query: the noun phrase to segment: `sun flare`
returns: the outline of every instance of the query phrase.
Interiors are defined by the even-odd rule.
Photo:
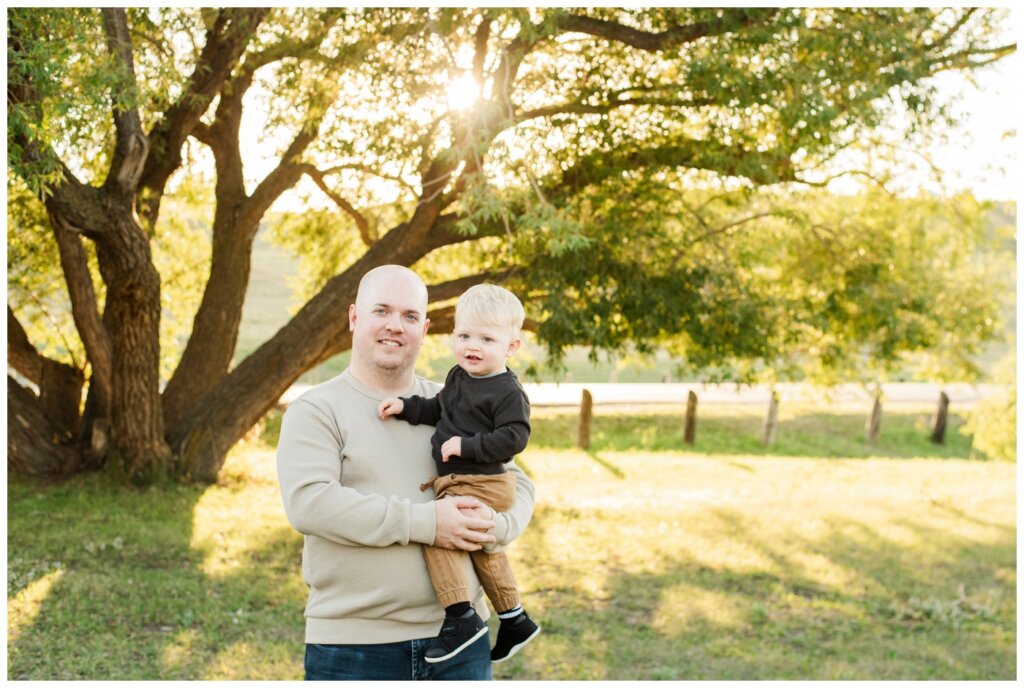
[[[480,88],[472,76],[468,74],[463,74],[449,82],[446,89],[448,106],[453,110],[464,110],[470,108],[477,100],[480,96]]]

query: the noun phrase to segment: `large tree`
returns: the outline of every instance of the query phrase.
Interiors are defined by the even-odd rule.
[[[346,313],[361,275],[383,262],[414,265],[431,279],[434,332],[451,325],[450,299],[477,281],[503,281],[522,295],[540,335],[555,350],[572,341],[604,346],[684,339],[694,360],[771,357],[761,324],[784,317],[770,299],[746,290],[753,282],[698,258],[737,225],[797,215],[774,207],[749,216],[722,218],[720,201],[764,187],[821,183],[821,168],[880,124],[889,105],[900,100],[922,128],[943,116],[929,79],[944,69],[973,70],[1013,51],[996,40],[1000,11],[969,9],[380,9],[12,9],[8,11],[8,142],[11,198],[24,204],[7,212],[16,222],[13,260],[57,260],[78,337],[51,354],[33,340],[19,318],[29,305],[8,302],[8,364],[39,390],[37,394],[9,376],[9,465],[33,472],[107,465],[136,480],[166,473],[214,481],[229,449],[303,372],[350,346]],[[297,244],[329,243],[337,248],[306,304],[269,340],[232,368],[256,231],[281,196],[304,187],[333,202],[333,208],[289,220]],[[208,199],[208,254],[200,270],[177,275],[201,289],[183,350],[161,381],[161,326],[174,307],[161,283],[175,267],[160,256],[160,247],[196,234],[176,214],[187,199]],[[829,313],[856,338],[855,297],[842,292]],[[464,104],[458,103],[452,82],[476,86]],[[815,233],[814,221],[793,224]]]

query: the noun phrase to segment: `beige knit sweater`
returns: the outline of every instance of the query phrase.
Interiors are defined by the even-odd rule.
[[[349,644],[387,643],[435,636],[439,630],[444,614],[432,587],[422,554],[422,545],[434,543],[435,517],[432,491],[421,492],[418,487],[435,475],[430,449],[431,426],[413,426],[395,419],[380,421],[376,411],[384,396],[362,385],[347,371],[305,393],[290,405],[282,422],[277,459],[279,480],[286,513],[291,524],[304,535],[302,570],[309,592],[306,610],[306,643]],[[508,544],[522,532],[532,515],[534,496],[532,483],[513,462],[507,466],[516,479],[517,501],[511,510],[496,515],[494,533],[500,545]],[[418,377],[403,395],[434,396],[440,386]],[[488,615],[484,598],[467,556],[467,575],[476,587],[474,606],[485,619]]]

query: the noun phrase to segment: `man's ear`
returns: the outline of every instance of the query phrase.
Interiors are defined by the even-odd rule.
[[[355,304],[351,304],[349,310],[349,326],[350,332],[355,330],[354,329],[356,318],[356,308]]]
[[[425,318],[424,321],[424,332],[423,330],[424,337],[427,333],[430,325],[431,320],[430,322],[429,318]]]
[[[520,348],[521,344],[521,339],[513,339],[510,343],[508,349],[507,355],[511,356]]]

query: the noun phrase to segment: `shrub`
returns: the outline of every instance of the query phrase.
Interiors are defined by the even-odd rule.
[[[1011,348],[1010,352],[997,365],[993,372],[996,381],[1005,384],[998,392],[980,402],[971,414],[960,431],[973,436],[973,451],[995,460],[1016,461],[1016,362],[1015,349]]]

